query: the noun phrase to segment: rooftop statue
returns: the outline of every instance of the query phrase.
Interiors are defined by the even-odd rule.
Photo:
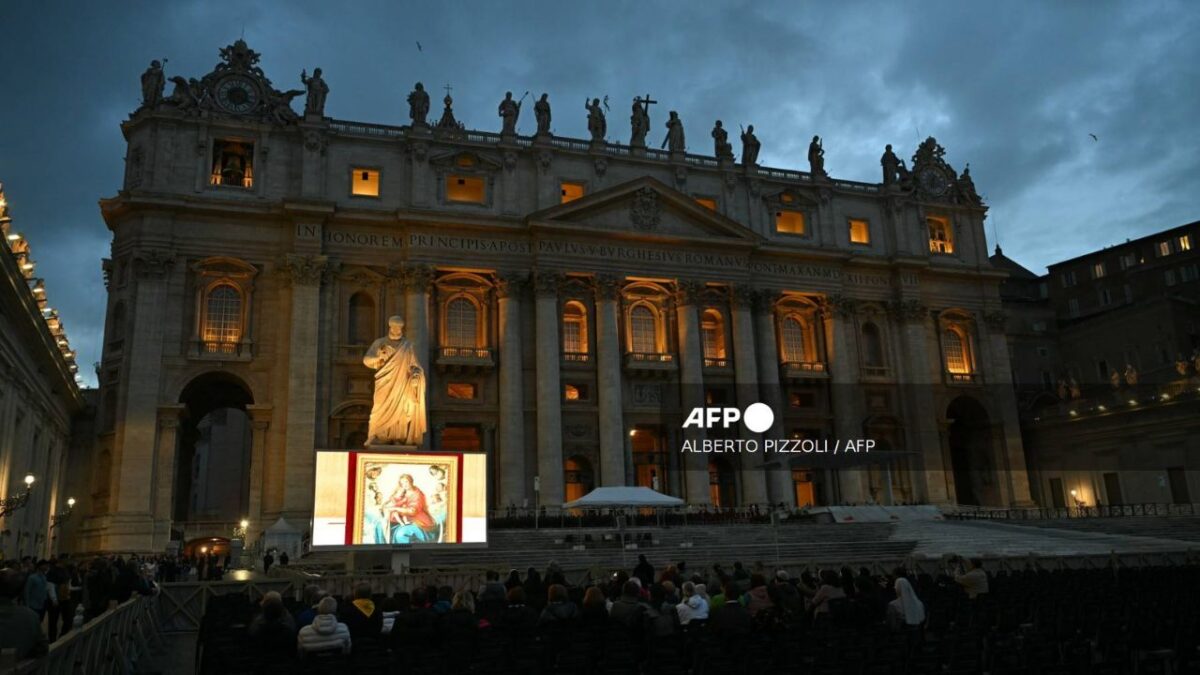
[[[732,146],[728,141],[728,133],[723,127],[721,120],[717,120],[712,131],[712,136],[714,140],[714,146],[715,156],[719,159],[733,159],[733,151]]]
[[[824,151],[822,146],[822,142],[819,136],[814,135],[808,149],[808,159],[810,166],[810,172],[813,176],[822,177],[827,176],[824,167]]]
[[[519,101],[513,101],[512,92],[508,91],[498,107],[498,114],[502,119],[501,135],[515,135],[517,122],[519,117],[521,107],[524,97]]]
[[[753,125],[749,125],[741,134],[742,146],[742,164],[747,167],[752,166],[756,166],[761,144],[755,135]]]
[[[961,202],[976,205],[980,205],[982,201],[976,190],[973,180],[970,175],[969,162],[960,175],[957,180],[957,185]]]
[[[308,78],[306,70],[302,70],[301,81],[305,86],[307,95],[304,112],[306,116],[310,115],[323,116],[325,104],[329,89],[322,77],[322,72],[321,68],[315,68],[312,76]]]
[[[589,102],[585,100],[585,107],[588,112],[588,130],[591,135],[592,142],[603,142],[606,135],[606,117],[599,98],[594,98]]]
[[[884,186],[893,184],[897,182],[899,175],[899,170],[902,162],[892,150],[892,144],[887,144],[880,161],[883,173],[883,182]]]
[[[163,61],[153,60],[148,69],[141,75],[142,105],[148,108],[155,108],[163,99],[163,92],[165,85],[165,77],[163,67],[167,60],[163,58]]]
[[[534,112],[537,124],[536,136],[550,135],[551,119],[551,107],[548,101],[548,93],[543,93],[538,101],[535,102]]]
[[[427,119],[430,109],[430,99],[421,82],[417,82],[407,98],[410,109],[409,115],[413,126],[427,126]]]
[[[682,123],[676,111],[670,111],[668,120],[665,125],[668,131],[661,146],[663,148],[668,148],[670,152],[685,152],[686,148],[684,130]]]
[[[650,128],[649,105],[656,103],[647,95],[643,97],[634,97],[630,121],[631,125],[631,147],[640,148],[645,148],[645,140]]]
[[[426,377],[411,344],[404,336],[405,321],[400,316],[391,316],[388,321],[388,335],[375,340],[363,358],[364,365],[375,371],[373,401],[369,421],[367,445],[421,445],[426,429],[425,390]]]

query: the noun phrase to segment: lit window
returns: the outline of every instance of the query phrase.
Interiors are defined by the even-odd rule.
[[[1098,262],[1093,264],[1092,269],[1092,279],[1099,279],[1104,277],[1106,273],[1106,267],[1104,262]]]
[[[253,144],[232,140],[216,140],[213,146],[212,169],[210,177],[210,184],[230,187],[249,188],[253,186]]]
[[[562,182],[560,185],[561,199],[561,203],[567,203],[583,197],[585,193],[584,185],[580,183],[570,182]]]
[[[1170,241],[1162,241],[1157,244],[1156,249],[1156,253],[1158,257],[1162,257],[1169,256],[1171,253]]]
[[[955,374],[967,374],[971,372],[970,363],[966,342],[958,330],[952,328],[944,331],[943,338],[946,366],[949,372]]]
[[[1177,250],[1181,252],[1183,251],[1187,251],[1191,249],[1190,239],[1190,235],[1183,235],[1178,238],[1177,243]]]
[[[587,329],[587,318],[586,309],[581,303],[573,301],[564,305],[562,326],[563,334],[563,351],[568,354],[588,354]]]
[[[725,342],[722,316],[718,311],[710,309],[704,312],[701,323],[704,357],[708,361],[718,361],[726,358]]]
[[[351,194],[357,196],[363,196],[378,197],[380,193],[380,172],[376,170],[356,168],[352,170],[351,187]]]
[[[242,298],[238,290],[231,285],[222,284],[210,289],[205,305],[203,340],[207,350],[211,352],[232,352],[241,335],[242,323]]]
[[[375,316],[375,302],[367,293],[357,292],[350,299],[348,311],[348,326],[347,343],[353,345],[370,343],[376,337],[374,328]]]
[[[645,305],[637,305],[630,312],[631,351],[635,353],[658,353],[657,326],[657,321],[653,311]]]
[[[805,327],[796,316],[788,316],[783,319],[781,326],[781,350],[784,362],[802,362],[807,361],[806,357],[807,353],[806,346],[807,341]]]
[[[451,175],[446,178],[446,200],[453,202],[461,202],[481,204],[485,202],[485,187],[483,178]]]
[[[563,395],[565,401],[582,401],[587,399],[587,389],[586,385],[578,384],[564,384]]]
[[[472,383],[455,382],[447,383],[447,396],[452,399],[461,400],[474,400],[477,395],[476,385]]]
[[[459,297],[448,302],[446,306],[446,342],[444,346],[454,347],[476,348],[477,344],[478,311],[476,305],[465,297]]]
[[[949,222],[946,218],[930,216],[926,218],[929,235],[929,244],[931,253],[944,254],[952,254],[954,250],[953,234]]]
[[[776,231],[781,233],[801,235],[805,234],[805,221],[804,214],[798,211],[784,210],[780,210],[775,213],[775,219]]]
[[[868,221],[859,219],[851,219],[849,222],[849,237],[851,243],[860,244],[869,244],[870,240],[869,225]]]
[[[717,203],[714,198],[702,197],[696,197],[695,199],[696,203],[710,210],[717,211]]]

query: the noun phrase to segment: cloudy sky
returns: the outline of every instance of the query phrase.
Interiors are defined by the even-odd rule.
[[[660,142],[663,110],[678,109],[697,150],[709,152],[707,132],[717,117],[730,127],[752,122],[763,145],[762,164],[804,169],[807,138],[823,135],[829,173],[841,178],[878,182],[881,147],[890,142],[907,159],[922,136],[936,135],[957,169],[969,161],[976,184],[991,207],[988,236],[997,233],[1006,253],[1039,273],[1050,262],[1200,218],[1200,2],[795,2],[353,2],[157,2],[91,3],[6,1],[0,7],[0,171],[17,229],[29,237],[53,305],[59,309],[83,365],[98,360],[104,310],[100,260],[109,250],[109,234],[99,215],[97,199],[115,194],[122,176],[124,147],[118,124],[138,105],[140,74],[152,58],[168,58],[167,75],[202,76],[218,61],[217,49],[244,35],[279,89],[299,88],[299,70],[321,66],[331,90],[326,113],[337,118],[400,124],[406,119],[405,95],[419,78],[438,96],[444,83],[453,84],[456,113],[471,128],[498,129],[495,107],[504,90],[550,92],[557,134],[586,137],[584,97],[610,95],[622,138],[629,97],[648,92],[658,100],[651,143]]]

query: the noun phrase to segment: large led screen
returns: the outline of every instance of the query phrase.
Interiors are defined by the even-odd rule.
[[[404,546],[425,547],[486,543],[486,456],[480,453],[414,452],[381,452],[373,451],[318,451],[316,459],[313,547],[349,547]]]

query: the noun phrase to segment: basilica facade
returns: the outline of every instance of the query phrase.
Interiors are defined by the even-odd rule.
[[[537,103],[538,134],[519,135],[512,100],[502,103],[500,132],[467,130],[457,120],[448,94],[439,121],[428,120],[428,94],[415,87],[407,125],[349,122],[324,116],[328,87],[318,71],[302,80],[306,91],[278,92],[257,64],[258,55],[240,41],[221,51],[221,63],[202,79],[171,78],[175,91],[164,96],[162,67],[155,63],[143,77],[143,104],[121,127],[128,144],[124,185],[100,207],[114,238],[106,270],[109,291],[89,513],[80,549],[161,550],[171,542],[223,535],[245,517],[252,537],[280,518],[303,530],[312,516],[314,450],[363,447],[374,382],[362,354],[400,316],[427,376],[428,450],[479,450],[489,454],[489,507],[556,507],[598,486],[644,485],[700,505],[879,503],[1023,504],[1029,497],[998,289],[1005,275],[988,262],[981,203],[967,173],[955,172],[932,137],[918,147],[909,167],[887,150],[881,184],[828,177],[816,138],[808,172],[759,167],[752,133],[738,162],[721,131],[711,155],[683,149],[682,121],[672,114],[670,150],[647,149],[637,101],[629,145],[596,102],[588,106],[590,141],[552,136],[547,97]],[[875,451],[842,462],[816,456],[681,452],[685,442],[705,438],[874,439]],[[682,424],[696,406],[739,407],[762,401],[776,411],[773,427],[758,435],[738,426],[701,431]],[[207,513],[197,499],[199,481],[219,481],[236,506]],[[217,434],[211,425],[218,410],[241,420]],[[292,111],[291,98],[306,92],[304,114]]]

